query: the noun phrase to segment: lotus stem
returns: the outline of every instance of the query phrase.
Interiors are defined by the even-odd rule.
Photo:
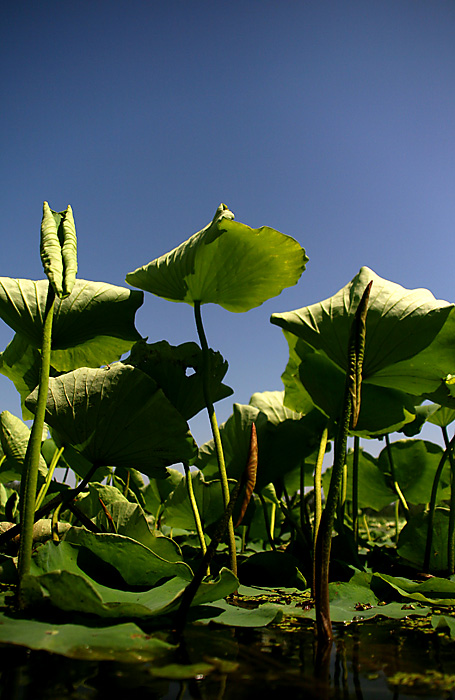
[[[366,318],[372,281],[367,286],[360,301],[352,324],[348,350],[348,367],[342,409],[338,425],[338,435],[335,444],[334,462],[329,490],[324,510],[322,514],[316,543],[315,560],[315,601],[318,644],[325,647],[333,638],[332,626],[330,616],[329,591],[329,571],[332,535],[333,528],[346,456],[346,449],[349,430],[355,428],[360,412],[362,372],[366,332]]]
[[[258,495],[262,505],[266,532],[268,541],[272,550],[276,552],[276,547],[274,541],[274,536],[275,514],[272,507],[271,514],[270,520],[269,518],[267,508],[267,504],[264,497],[260,491]],[[276,504],[272,503],[273,507],[274,505],[276,510]]]
[[[447,432],[444,428],[442,431],[445,444],[445,450],[438,465],[433,482],[429,505],[427,525],[427,535],[423,567],[424,572],[429,573],[430,565],[432,541],[434,517],[437,499],[437,494],[440,478],[447,459],[452,456],[452,452],[455,441],[455,434],[449,442]],[[452,482],[453,480],[453,470],[452,472]],[[452,499],[451,501],[451,511],[452,509]],[[453,492],[451,489],[451,498]]]
[[[24,464],[24,476],[21,488],[21,513],[20,517],[21,529],[18,564],[18,573],[19,581],[17,601],[19,607],[23,607],[24,601],[21,600],[21,588],[23,579],[30,571],[33,540],[33,528],[34,522],[39,462],[48,391],[50,368],[52,326],[55,298],[55,293],[51,284],[49,283],[48,292],[44,314],[40,372],[37,405],[26,453]]]
[[[360,443],[360,438],[356,435],[354,439],[353,466],[352,500],[352,525],[355,544],[358,544],[359,527],[358,512],[358,491],[359,469]]]
[[[448,567],[448,574],[451,575],[455,573],[455,464],[452,451],[449,446],[450,443],[446,427],[442,426],[441,428],[446,449],[449,448],[448,454],[451,470],[451,481],[449,521],[448,536],[448,551],[447,555]]]
[[[387,433],[385,436],[387,451],[388,458],[391,471],[393,487],[406,514],[409,512],[409,506],[401,489],[397,481],[396,476],[394,463],[391,451],[390,438]]]
[[[313,590],[315,583],[315,572],[316,550],[316,544],[320,523],[322,511],[322,468],[324,456],[326,451],[328,436],[328,426],[326,426],[322,432],[315,467],[313,480],[314,492],[314,512],[313,535]]]
[[[188,495],[193,514],[197,533],[201,549],[203,555],[205,555],[207,548],[199,511],[193,488],[191,472],[188,464],[184,463],[185,476]],[[207,574],[211,573],[208,570]]]
[[[208,345],[202,321],[201,308],[201,301],[195,301],[194,305],[195,321],[202,352],[202,369],[204,398],[209,416],[210,423],[215,446],[222,490],[224,506],[226,510],[230,499],[228,480],[222,443],[216,415],[211,396],[210,385],[210,357]],[[237,561],[235,536],[232,515],[228,522],[228,540],[230,560],[230,567],[234,574],[237,575]]]
[[[53,457],[49,466],[48,473],[45,482],[40,490],[36,500],[35,509],[36,510],[40,507],[46,495],[48,490],[56,467],[60,458],[64,450],[63,446],[60,448],[56,448]]]

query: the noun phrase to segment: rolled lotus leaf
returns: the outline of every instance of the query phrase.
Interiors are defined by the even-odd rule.
[[[77,244],[76,233],[72,209],[70,204],[64,212],[56,212],[50,209],[48,203],[44,201],[41,228],[40,253],[44,270],[58,298],[64,298],[70,295],[75,282],[77,270]]]
[[[283,289],[297,283],[308,260],[304,250],[295,239],[269,227],[254,229],[234,220],[234,214],[222,203],[218,208],[211,223],[172,251],[128,274],[126,280],[129,284],[169,300],[192,304],[196,301],[203,303],[215,303],[232,312],[243,312],[260,305],[268,299],[281,293]]]

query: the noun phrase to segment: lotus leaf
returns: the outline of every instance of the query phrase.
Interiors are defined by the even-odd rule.
[[[279,294],[285,288],[296,284],[302,273],[308,260],[303,249],[296,240],[268,227],[253,229],[234,220],[234,214],[222,203],[218,208],[211,223],[172,251],[127,275],[126,280],[129,284],[169,300],[192,304],[196,301],[203,303],[215,303],[232,312],[243,312],[258,306],[268,299]]]
[[[188,425],[152,379],[139,370],[120,362],[110,367],[98,369],[82,368],[50,380],[46,412],[46,422],[59,433],[62,439],[81,452],[84,457],[94,464],[135,468],[151,477],[166,477],[166,465],[182,461],[189,461],[195,453],[195,444],[188,430]],[[27,400],[26,405],[32,411],[36,405],[37,395],[36,389]]]

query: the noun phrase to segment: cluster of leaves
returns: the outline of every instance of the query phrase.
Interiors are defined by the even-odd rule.
[[[174,639],[156,636],[155,626],[174,627],[186,589],[200,566],[205,547],[216,539],[226,503],[220,483],[220,455],[216,430],[212,441],[197,447],[187,422],[206,406],[233,393],[223,382],[228,364],[218,352],[190,342],[174,347],[164,340],[148,344],[135,328],[134,317],[144,293],[99,282],[67,281],[65,264],[55,276],[53,266],[49,282],[0,278],[0,315],[16,334],[0,357],[0,371],[13,381],[21,397],[24,420],[35,414],[39,398],[42,330],[50,282],[62,292],[55,299],[44,431],[38,468],[37,518],[30,571],[22,578],[21,595],[27,602],[26,613],[4,608],[1,614],[0,640],[82,657],[84,646],[102,658],[114,658],[118,650],[132,659],[152,659],[166,669],[175,650]],[[455,606],[455,585],[451,578],[432,578],[420,584],[412,581],[420,571],[452,577],[455,506],[452,449],[446,429],[455,417],[453,349],[455,338],[455,306],[435,299],[427,290],[406,290],[363,267],[353,281],[328,300],[271,318],[282,329],[289,344],[289,361],[282,378],[286,390],[255,393],[247,405],[234,404],[232,415],[219,430],[230,491],[240,481],[251,456],[252,428],[257,436],[257,478],[249,501],[235,505],[233,522],[245,511],[234,537],[239,559],[238,577],[230,568],[224,537],[193,599],[189,619],[228,625],[261,626],[286,615],[306,619],[315,615],[309,600],[317,519],[313,507],[319,496],[314,480],[321,454],[336,440],[349,364],[347,353],[353,316],[365,288],[373,281],[367,317],[360,412],[351,434],[355,446],[347,453],[335,528],[338,545],[332,563],[332,615],[333,621],[429,614],[431,607]],[[235,312],[245,312],[298,281],[308,259],[297,241],[270,228],[252,229],[234,221],[232,213],[222,204],[211,223],[175,250],[126,276],[129,283],[146,291],[194,306],[211,302]],[[0,582],[13,587],[17,579],[18,483],[24,480],[30,431],[24,421],[5,411],[0,414],[0,513],[4,548],[0,560]],[[427,419],[441,426],[446,444],[444,448],[415,437]],[[51,213],[59,228],[67,226],[68,245],[74,243],[72,213]],[[360,449],[358,437],[386,441],[377,458]],[[293,604],[267,602],[267,596],[285,595],[290,588]],[[58,608],[66,622],[50,625],[47,616]],[[388,434],[400,430],[409,438],[390,443]],[[332,470],[326,469],[321,484],[327,494]],[[251,604],[238,606],[231,599],[236,592]],[[64,469],[65,478],[57,482],[55,468]],[[44,227],[53,225],[45,208]],[[266,602],[252,605],[260,593]],[[186,472],[172,467],[182,462]]]

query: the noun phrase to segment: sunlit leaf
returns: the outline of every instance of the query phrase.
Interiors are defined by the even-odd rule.
[[[308,259],[297,241],[269,227],[254,229],[235,221],[233,214],[223,203],[218,209],[212,222],[174,250],[127,275],[126,280],[129,284],[169,300],[192,304],[196,301],[218,304],[230,311],[242,312],[258,306],[268,299],[279,294],[285,288],[296,284],[305,268]]]
[[[122,354],[130,349],[134,342],[141,338],[134,325],[134,316],[143,299],[144,294],[105,283],[79,280],[75,282],[72,294],[64,299],[56,299],[53,323],[51,365],[56,371],[65,371],[84,366],[96,367],[118,360]],[[2,277],[0,281],[0,317],[15,331],[25,338],[36,348],[40,348],[42,340],[42,322],[47,298],[48,280],[35,281]]]
[[[370,432],[380,433],[396,429],[413,419],[406,393],[416,396],[436,390],[445,376],[455,367],[453,357],[453,344],[455,337],[455,308],[446,302],[437,300],[427,289],[409,290],[381,278],[364,266],[352,281],[332,297],[316,304],[290,312],[272,315],[271,321],[285,330],[290,346],[290,368],[282,378],[287,382],[285,390],[291,392],[288,405],[296,409],[299,401],[294,394],[304,387],[304,397],[309,393],[313,401],[334,419],[338,418],[344,387],[342,381],[348,368],[348,349],[349,335],[354,314],[360,299],[369,282],[373,281],[366,322],[366,341],[363,368],[362,403],[358,432],[368,434],[370,418],[367,421],[367,411],[376,421]],[[299,364],[299,385],[292,384]],[[316,390],[321,383],[325,383],[324,390]],[[329,383],[333,386],[331,392],[327,391]],[[396,405],[394,416],[389,412]],[[379,392],[370,387],[381,387]],[[401,412],[401,421],[396,422]]]

